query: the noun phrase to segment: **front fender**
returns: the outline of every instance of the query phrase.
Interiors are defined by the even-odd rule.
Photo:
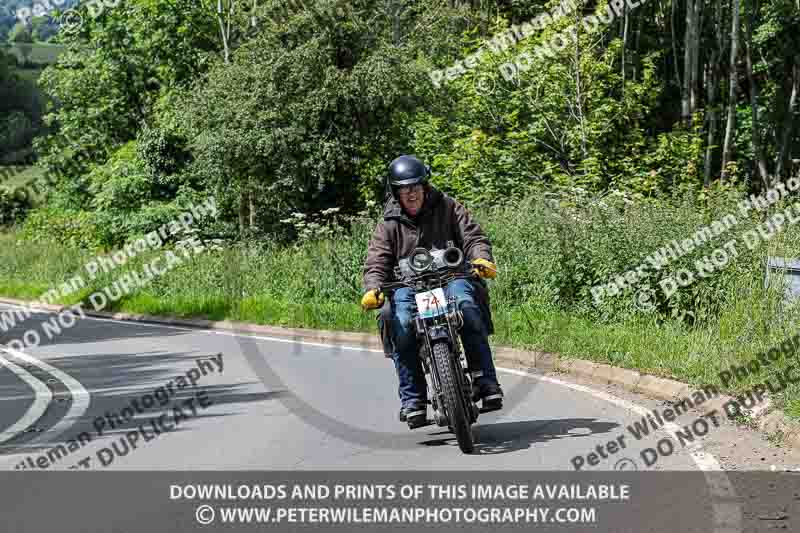
[[[450,343],[452,339],[450,337],[449,330],[447,326],[440,326],[432,326],[428,331],[428,335],[431,342],[438,341],[446,341]]]

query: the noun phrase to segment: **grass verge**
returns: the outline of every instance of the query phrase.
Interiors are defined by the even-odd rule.
[[[734,287],[736,305],[725,308],[718,319],[701,327],[640,315],[622,321],[602,323],[531,298],[524,302],[493,299],[494,343],[554,353],[601,362],[677,379],[698,386],[705,384],[721,385],[718,373],[733,364],[742,364],[797,332],[797,310],[785,309],[779,314],[765,304],[761,279]],[[103,310],[235,321],[300,328],[366,332],[376,332],[374,314],[361,312],[355,288],[333,283],[337,274],[320,268],[331,249],[328,242],[295,247],[209,251],[197,256],[110,305]],[[77,276],[85,283],[79,290],[57,294],[52,303],[71,304],[88,300],[88,296],[112,285],[127,272],[138,270],[163,251],[140,255],[122,266],[91,279],[83,265],[94,259],[92,253],[55,244],[33,246],[20,243],[13,234],[0,235],[0,295],[24,299],[36,299]],[[784,372],[793,362],[783,358],[762,372],[724,390],[729,393],[738,393],[759,382]],[[800,388],[793,385],[773,400],[791,416],[800,419]]]

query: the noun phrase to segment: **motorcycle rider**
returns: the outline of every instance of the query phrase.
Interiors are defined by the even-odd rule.
[[[399,260],[410,256],[416,247],[445,249],[449,240],[464,252],[465,259],[476,267],[473,272],[482,278],[495,279],[497,271],[487,236],[462,204],[428,184],[431,170],[416,157],[403,155],[393,161],[388,168],[388,191],[383,220],[377,226],[371,239],[363,272],[364,295],[361,304],[366,311],[383,307],[384,325],[389,327],[389,337],[394,347],[392,355],[398,375],[401,404],[400,419],[414,429],[427,423],[427,384],[418,355],[415,328],[411,315],[417,310],[413,290],[407,287],[396,290],[388,303],[379,289],[381,285],[394,279],[393,271]],[[474,400],[482,400],[484,411],[502,409],[503,393],[497,378],[488,339],[493,330],[488,302],[488,292],[483,281],[461,279],[451,282],[446,289],[447,298],[454,297],[463,316],[462,342],[475,385]]]

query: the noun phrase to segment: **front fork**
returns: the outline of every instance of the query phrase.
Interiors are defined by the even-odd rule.
[[[422,341],[420,352],[420,357],[425,375],[429,380],[429,393],[436,423],[440,426],[448,426],[449,422],[441,406],[443,405],[441,381],[435,366],[432,362],[432,343],[444,341],[449,344],[453,355],[462,371],[461,382],[466,410],[470,418],[470,423],[474,423],[478,416],[478,410],[472,399],[473,379],[477,378],[482,372],[470,372],[461,344],[458,333],[463,325],[463,318],[457,309],[455,299],[451,298],[448,302],[448,310],[444,324],[426,324],[424,319],[417,317],[416,322],[417,332]]]

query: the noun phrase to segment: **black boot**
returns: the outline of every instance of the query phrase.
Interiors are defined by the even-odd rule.
[[[407,422],[410,429],[415,429],[427,425],[427,406],[425,402],[417,400],[400,409],[399,418],[401,422]]]
[[[496,382],[481,383],[481,385],[475,384],[473,388],[473,401],[478,402],[476,401],[483,400],[481,412],[488,412],[502,409],[504,395],[502,389],[499,384]]]

